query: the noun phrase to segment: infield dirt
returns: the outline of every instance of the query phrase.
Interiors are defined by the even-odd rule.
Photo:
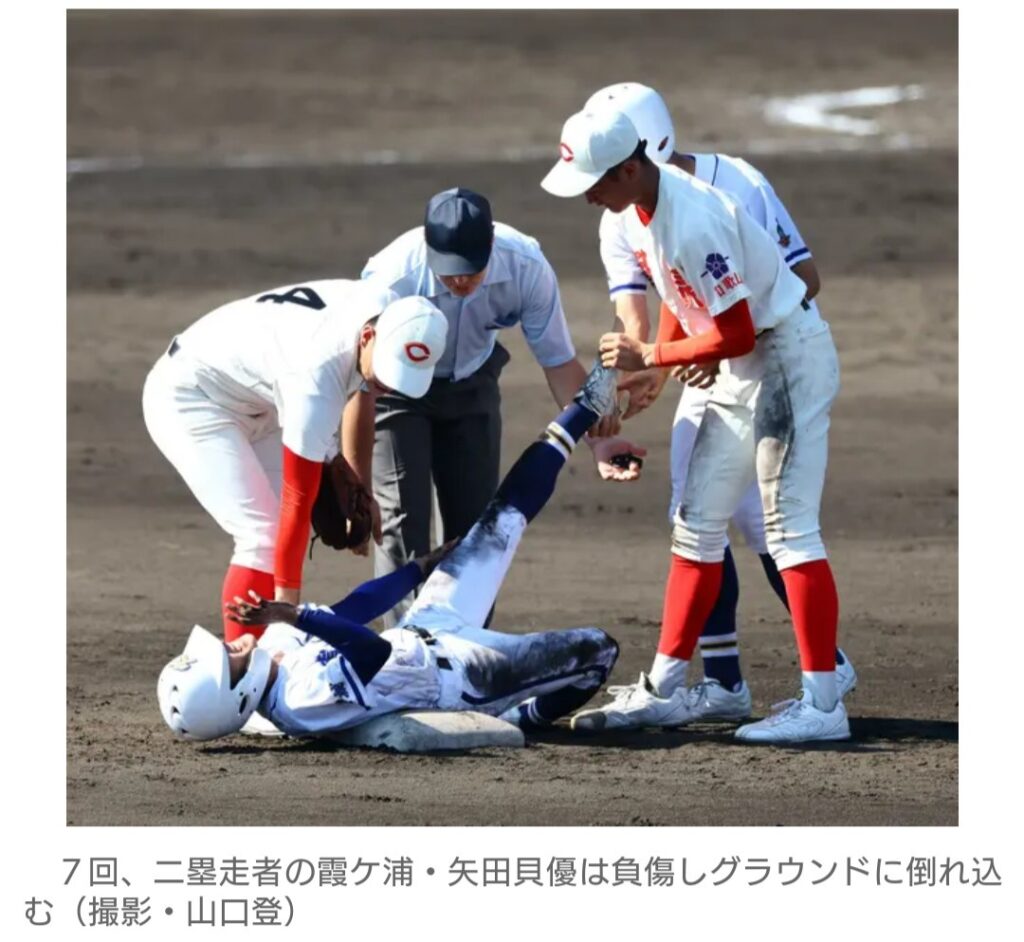
[[[67,821],[73,825],[243,824],[255,797],[265,824],[730,824],[954,825],[958,818],[957,525],[957,31],[954,13],[662,14],[654,31],[643,13],[495,14],[69,13],[68,158],[141,157],[137,169],[68,174],[68,534]],[[488,194],[498,218],[538,237],[558,274],[576,345],[587,358],[611,318],[596,245],[597,212],[582,201],[556,201],[539,190],[563,121],[596,88],[622,78],[646,81],[666,93],[682,148],[747,153],[775,184],[815,253],[823,280],[821,303],[840,348],[844,384],[835,410],[823,522],[842,598],[840,640],[861,676],[849,703],[852,742],[787,750],[737,746],[723,727],[578,739],[558,728],[522,750],[437,757],[383,754],[300,742],[233,739],[205,746],[177,743],[162,724],[155,699],[156,675],[196,621],[216,628],[218,595],[230,545],[151,443],[141,422],[140,395],[144,375],[177,331],[217,304],[272,286],[320,277],[356,277],[366,257],[419,221],[426,199],[437,190],[463,184]],[[671,388],[626,430],[650,450],[642,483],[614,488],[597,480],[584,453],[575,457],[550,505],[530,529],[500,597],[494,628],[515,631],[596,623],[622,644],[613,683],[633,681],[654,653],[668,556],[668,433],[677,397]],[[791,627],[752,554],[740,548],[742,658],[759,715],[793,692],[798,672]],[[760,97],[910,83],[923,87],[924,97],[875,112],[880,134],[861,139],[765,123]],[[502,379],[506,467],[551,416],[552,404],[539,369],[514,330],[501,336],[514,356]],[[322,552],[309,564],[308,597],[330,602],[371,572],[366,560]],[[607,62],[636,64],[610,75]]]

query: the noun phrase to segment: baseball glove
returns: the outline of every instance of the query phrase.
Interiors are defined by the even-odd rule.
[[[350,549],[362,546],[373,533],[372,495],[364,486],[355,472],[341,454],[325,463],[318,494],[311,513],[311,523],[314,533],[313,542],[317,539],[336,550]]]

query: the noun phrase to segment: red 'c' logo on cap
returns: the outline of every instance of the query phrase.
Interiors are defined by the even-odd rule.
[[[559,147],[562,160],[569,162],[574,159],[574,154],[571,148],[566,143],[562,142]]]
[[[420,342],[407,342],[405,345],[405,353],[412,362],[417,363],[427,360],[431,355],[430,349],[424,344]]]

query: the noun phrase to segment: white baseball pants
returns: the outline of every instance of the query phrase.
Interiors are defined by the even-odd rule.
[[[671,495],[669,510],[669,521],[674,523],[677,509],[682,499],[690,460],[699,426],[712,393],[712,389],[698,389],[684,385],[673,421],[670,448]],[[755,553],[762,555],[767,552],[763,512],[759,488],[755,479],[747,488],[731,521],[741,533],[746,543]]]
[[[443,710],[471,709],[494,715],[527,700],[573,686],[589,690],[599,687],[615,663],[619,647],[604,631],[594,627],[577,628],[516,635],[480,628],[494,603],[528,521],[516,508],[492,503],[457,548],[442,561],[424,585],[399,626],[422,629],[430,633],[432,650],[449,661],[453,669],[438,671],[442,691],[436,707]]]
[[[761,333],[751,354],[724,363],[697,431],[673,531],[673,553],[698,562],[717,562],[723,559],[728,524],[753,480],[757,481],[763,509],[766,544],[779,570],[827,557],[820,533],[819,513],[827,463],[829,412],[839,387],[838,359],[829,327],[816,313],[800,309],[775,329]]]
[[[143,391],[143,411],[146,427],[155,444],[179,473],[201,505],[235,541],[231,564],[273,573],[282,471],[282,439],[275,410],[257,416],[245,415],[212,401],[197,385],[194,364],[180,351],[175,357],[163,356],[148,374]]]

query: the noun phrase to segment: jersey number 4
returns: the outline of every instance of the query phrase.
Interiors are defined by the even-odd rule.
[[[326,302],[312,289],[308,287],[295,287],[282,294],[269,293],[261,296],[256,300],[259,302],[272,301],[277,304],[292,303],[307,307],[316,310],[323,310],[326,306]]]

